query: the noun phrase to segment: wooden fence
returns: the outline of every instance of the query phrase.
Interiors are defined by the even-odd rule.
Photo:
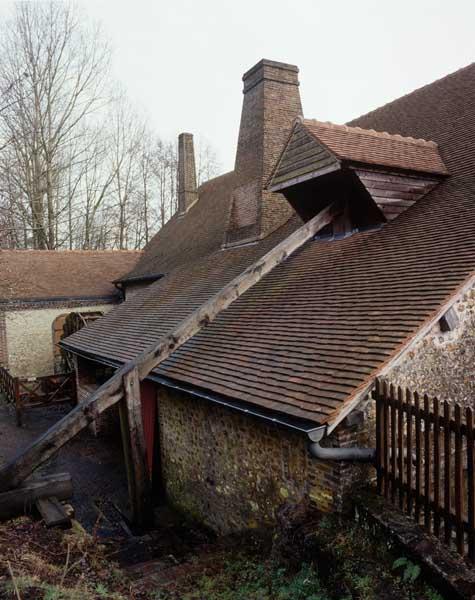
[[[5,395],[6,401],[15,407],[17,424],[19,427],[22,426],[22,419],[23,411],[28,408],[46,406],[63,402],[76,402],[76,382],[74,373],[69,373],[45,376],[32,379],[26,379],[12,376],[6,368],[0,365],[0,391]]]
[[[459,553],[475,562],[475,488],[474,465],[474,419],[472,407],[463,408],[457,403],[440,402],[437,398],[421,397],[416,393],[377,381],[374,397],[376,401],[377,485],[379,492],[448,545],[454,545]]]

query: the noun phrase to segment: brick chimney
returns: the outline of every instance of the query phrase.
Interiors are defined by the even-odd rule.
[[[189,209],[198,199],[194,151],[193,135],[190,133],[180,133],[178,140],[178,215],[184,215]]]
[[[299,91],[298,70],[297,66],[263,59],[243,75],[244,95],[235,166],[236,182],[232,197],[231,210],[225,240],[225,246],[232,246],[264,238],[286,222],[294,212],[282,194],[268,192],[264,187],[286,141],[295,117],[303,114]]]

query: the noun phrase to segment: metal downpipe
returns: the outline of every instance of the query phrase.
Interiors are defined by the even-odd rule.
[[[362,448],[354,447],[342,448],[322,447],[318,442],[314,442],[309,445],[309,453],[315,458],[323,460],[346,461],[370,463],[374,462],[376,457],[376,450],[373,448]]]

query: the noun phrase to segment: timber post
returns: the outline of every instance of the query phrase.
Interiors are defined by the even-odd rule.
[[[142,413],[140,389],[140,381],[136,367],[124,375],[123,379],[124,391],[124,398],[119,402],[122,437],[127,475],[129,495],[133,523],[139,526],[150,525],[153,521],[153,508],[151,494],[151,485],[146,458],[146,449]]]

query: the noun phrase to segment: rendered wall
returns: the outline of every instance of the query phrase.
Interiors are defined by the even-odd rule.
[[[53,324],[55,319],[62,314],[78,311],[100,311],[107,312],[114,306],[110,304],[101,305],[46,308],[5,311],[5,336],[9,371],[15,376],[30,377],[54,374],[53,335]]]

